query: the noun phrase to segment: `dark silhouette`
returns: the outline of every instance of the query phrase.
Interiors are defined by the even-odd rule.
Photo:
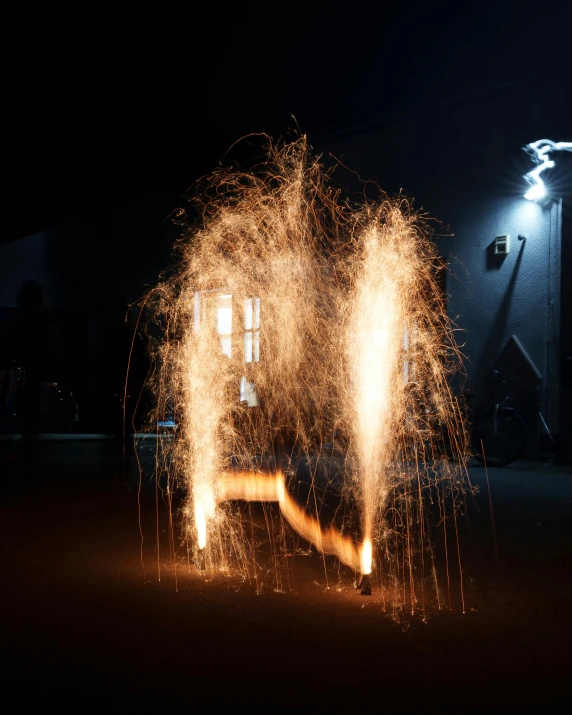
[[[42,284],[34,280],[29,280],[22,284],[18,292],[18,312],[12,333],[9,349],[12,361],[23,368],[25,379],[25,387],[21,409],[21,429],[24,434],[39,432],[46,428],[45,424],[50,407],[43,398],[46,382],[57,387],[66,374],[64,352],[60,333],[52,322],[46,306],[46,293]]]

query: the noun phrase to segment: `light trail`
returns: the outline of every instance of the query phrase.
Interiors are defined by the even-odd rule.
[[[257,472],[243,472],[227,473],[220,476],[217,483],[218,491],[218,501],[237,500],[260,502],[278,502],[282,515],[295,532],[318,549],[321,554],[336,556],[342,563],[359,573],[364,562],[363,554],[366,553],[365,561],[371,563],[371,544],[363,546],[358,550],[351,539],[343,535],[333,527],[323,530],[318,520],[308,515],[289,494],[286,487],[284,474],[279,470],[272,475],[263,475]]]

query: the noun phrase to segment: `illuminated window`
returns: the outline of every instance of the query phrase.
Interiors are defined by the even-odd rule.
[[[222,353],[230,358],[232,357],[232,295],[227,294],[223,294],[218,291],[197,291],[194,295],[194,327],[195,333],[199,328],[202,321],[207,321],[211,326],[216,320],[216,327],[219,338]]]
[[[245,363],[258,363],[260,358],[260,298],[250,298],[244,300],[244,359]],[[240,391],[240,401],[247,402],[249,407],[254,407],[258,405],[258,401],[255,384],[244,376],[241,378]]]
[[[194,295],[194,329],[196,333],[203,322],[214,330],[215,324],[222,354],[232,359],[232,332],[233,314],[232,295],[223,293],[217,290],[197,291]],[[244,301],[244,363],[258,363],[260,358],[260,298],[249,298]],[[248,379],[246,375],[241,378],[240,385],[240,402],[247,402],[249,407],[254,407],[258,405],[255,383]]]
[[[232,357],[232,295],[221,295],[218,297],[217,316],[217,332],[219,336],[222,353],[230,358]]]
[[[260,298],[248,299],[244,300],[244,359],[246,363],[259,362],[260,354]]]
[[[249,407],[254,407],[258,406],[258,401],[255,384],[247,379],[244,375],[240,382],[240,402],[247,402]]]

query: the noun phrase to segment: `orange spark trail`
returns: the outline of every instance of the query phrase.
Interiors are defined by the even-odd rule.
[[[286,488],[284,475],[280,470],[271,475],[263,475],[256,472],[244,471],[240,472],[222,474],[217,481],[218,501],[235,500],[266,502],[277,502],[285,519],[299,535],[318,549],[323,554],[336,556],[343,563],[357,572],[361,570],[361,560],[364,547],[358,552],[352,540],[342,535],[333,527],[323,530],[319,522],[304,511],[289,494]],[[371,558],[371,553],[366,557],[366,561]]]

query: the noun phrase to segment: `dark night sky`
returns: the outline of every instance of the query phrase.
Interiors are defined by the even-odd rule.
[[[263,131],[277,137],[297,122],[313,143],[361,124],[431,112],[436,106],[483,96],[501,87],[545,77],[552,82],[566,82],[570,63],[567,38],[571,12],[551,4],[549,16],[514,3],[394,3],[391,7],[378,3],[290,3],[279,6],[267,3],[193,5],[178,13],[154,8],[121,17],[93,8],[74,16],[49,9],[42,14],[10,16],[7,26],[8,41],[4,47],[4,103],[8,116],[4,137],[3,241],[31,233],[73,211],[112,213],[134,198],[159,186],[166,190],[190,184],[195,177],[213,168],[229,146],[244,134]]]

